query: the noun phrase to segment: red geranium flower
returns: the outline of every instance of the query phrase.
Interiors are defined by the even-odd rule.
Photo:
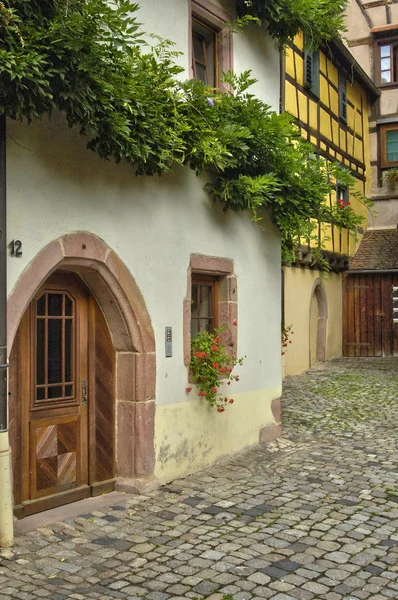
[[[219,390],[217,388],[213,387],[212,386],[211,391],[213,393],[215,393]]]
[[[205,397],[206,396],[206,392],[202,391],[200,391],[198,395],[201,397]]]
[[[214,362],[212,365],[213,368],[215,369],[219,367],[219,363],[218,362]]]
[[[224,412],[225,408],[223,407],[219,407],[218,406],[217,411],[221,413],[222,412]]]
[[[234,399],[230,399],[229,402],[231,404],[233,404],[234,403]]]
[[[192,387],[188,387],[184,390],[189,393],[190,392],[192,391]]]
[[[211,350],[215,351],[216,352],[218,351],[218,347],[217,345],[213,345],[212,347],[211,345]]]

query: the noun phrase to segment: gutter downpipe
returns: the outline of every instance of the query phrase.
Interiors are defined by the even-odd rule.
[[[14,540],[13,523],[13,505],[12,482],[11,452],[7,424],[7,404],[8,400],[7,387],[8,378],[7,347],[7,264],[6,197],[6,119],[5,115],[0,115],[0,548],[12,546]]]

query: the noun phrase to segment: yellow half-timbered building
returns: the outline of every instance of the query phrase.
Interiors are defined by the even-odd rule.
[[[308,49],[304,35],[298,34],[282,58],[283,70],[281,97],[281,109],[290,113],[295,119],[303,136],[314,145],[314,153],[330,161],[336,161],[351,171],[356,180],[356,189],[367,197],[370,190],[369,129],[368,121],[371,108],[380,92],[353,57],[341,40],[334,40],[327,45],[316,50]],[[337,182],[335,189],[324,202],[350,204],[353,210],[364,217],[363,225],[355,233],[325,225],[319,233],[324,240],[325,255],[332,271],[324,276],[312,259],[310,242],[303,241],[294,264],[284,267],[283,320],[286,326],[292,325],[292,343],[283,348],[284,375],[299,373],[323,361],[342,354],[342,281],[350,259],[354,255],[367,224],[368,214],[366,206],[355,196],[348,197],[348,190]]]

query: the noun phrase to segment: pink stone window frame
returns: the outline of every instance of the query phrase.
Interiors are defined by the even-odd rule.
[[[209,275],[215,278],[218,283],[218,292],[217,303],[215,308],[217,312],[216,321],[219,326],[226,325],[226,330],[222,335],[220,341],[227,346],[233,356],[237,357],[237,279],[234,273],[234,265],[231,259],[201,255],[190,255],[190,263],[187,272],[187,294],[184,300],[183,314],[184,360],[185,366],[189,367],[191,356],[191,301],[192,279],[194,274],[203,275]]]
[[[224,70],[224,72],[233,70],[233,40],[231,32],[226,24],[233,20],[231,16],[213,3],[207,0],[189,0],[189,44],[188,48],[189,62],[189,74],[190,78],[194,78],[192,58],[193,54],[192,41],[192,29],[193,25],[192,20],[193,17],[216,32],[218,37],[217,52],[217,71],[219,78]],[[219,81],[216,84],[217,89],[222,92],[230,91],[230,87]]]

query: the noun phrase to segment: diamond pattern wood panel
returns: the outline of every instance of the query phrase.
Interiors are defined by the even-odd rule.
[[[36,488],[38,492],[48,489],[75,483],[77,479],[77,462],[78,420],[69,422],[37,427],[35,428],[36,438]]]

